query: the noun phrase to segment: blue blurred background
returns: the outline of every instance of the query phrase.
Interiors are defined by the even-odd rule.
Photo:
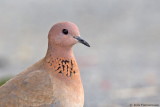
[[[81,36],[91,44],[91,48],[88,48],[80,44],[74,46],[74,51],[81,71],[81,75],[85,91],[85,107],[129,107],[130,104],[158,104],[160,101],[160,27],[160,0],[98,0],[100,1],[92,0],[25,0],[0,0],[0,78],[9,76],[13,76],[21,72],[26,68],[45,56],[47,48],[47,38],[48,32],[52,25],[61,21],[70,21],[76,23],[79,27],[81,34]]]

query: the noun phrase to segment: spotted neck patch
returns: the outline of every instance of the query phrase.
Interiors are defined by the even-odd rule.
[[[60,74],[61,74],[65,76],[70,77],[74,76],[77,72],[76,72],[78,67],[77,66],[76,61],[72,59],[60,58],[55,58],[57,59],[50,58],[49,62],[48,60],[47,62],[49,67],[55,70],[52,71]]]

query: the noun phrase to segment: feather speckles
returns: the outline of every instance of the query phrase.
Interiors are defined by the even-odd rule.
[[[71,59],[61,58],[57,58],[55,59],[51,58],[48,62],[49,67],[54,69],[54,73],[55,72],[65,75],[63,76],[71,77],[76,74],[77,65],[75,61],[76,60]]]

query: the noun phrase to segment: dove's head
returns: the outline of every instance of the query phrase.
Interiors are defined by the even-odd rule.
[[[74,23],[68,22],[61,22],[56,24],[51,28],[50,32],[49,30],[49,34],[48,36],[50,45],[56,46],[59,47],[71,47],[75,44],[78,43],[78,42],[83,44],[89,47],[91,46],[84,40],[80,37],[80,33],[78,28]]]

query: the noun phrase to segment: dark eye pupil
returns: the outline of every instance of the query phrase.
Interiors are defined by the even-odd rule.
[[[63,34],[67,35],[68,34],[68,30],[66,29],[64,29],[62,30]]]

